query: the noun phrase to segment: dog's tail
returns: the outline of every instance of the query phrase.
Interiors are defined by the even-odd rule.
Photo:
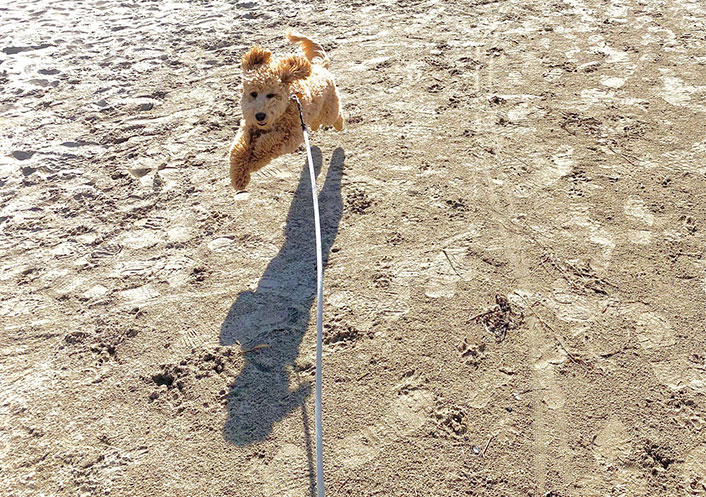
[[[329,65],[329,60],[322,46],[300,33],[293,30],[288,31],[288,37],[290,42],[299,44],[304,54],[309,61],[313,63],[316,58],[316,63],[328,69]]]

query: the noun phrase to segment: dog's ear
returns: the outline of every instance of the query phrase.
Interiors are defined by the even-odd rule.
[[[271,52],[258,46],[255,46],[242,57],[242,67],[243,71],[248,71],[256,69],[264,64],[267,64],[271,58]]]
[[[302,56],[290,56],[280,60],[278,68],[279,69],[280,79],[283,84],[287,85],[298,79],[302,79],[308,77],[312,71],[312,66],[308,59]]]

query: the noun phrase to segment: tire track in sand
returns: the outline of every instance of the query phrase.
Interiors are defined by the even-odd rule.
[[[533,314],[526,309],[525,314],[528,342],[528,358],[531,364],[532,378],[533,451],[532,469],[536,485],[536,492],[540,495],[557,488],[565,488],[565,479],[571,480],[574,472],[569,468],[571,456],[568,445],[567,420],[563,408],[566,397],[555,377],[554,367],[567,359],[566,355],[556,347],[554,338],[549,336]],[[501,242],[506,260],[510,261],[516,293],[531,300],[535,296],[540,296],[531,290],[533,286],[532,278],[526,258],[528,251],[526,240],[519,235],[501,228],[505,240]],[[482,181],[485,185],[486,206],[503,206],[507,213],[522,213],[522,207],[516,205],[516,199],[511,195],[503,195],[502,190],[493,179],[493,166],[482,169]],[[495,80],[496,65],[505,66],[504,53],[496,57],[489,57],[485,82],[481,71],[478,76],[477,84],[480,92],[484,88],[492,88]],[[503,155],[503,136],[491,135],[498,163]],[[500,42],[498,32],[493,31],[491,47],[498,47]],[[475,115],[475,121],[480,122],[490,117]],[[513,304],[525,307],[527,303],[516,299]]]
[[[510,264],[516,289],[510,296],[512,304],[524,308],[526,324],[527,350],[527,358],[531,369],[533,433],[533,455],[532,468],[538,494],[543,496],[545,492],[565,487],[565,482],[572,480],[574,472],[571,467],[571,452],[568,445],[568,425],[565,411],[566,395],[556,377],[555,368],[568,360],[566,353],[557,347],[555,340],[527,307],[527,303],[542,298],[542,295],[533,291],[532,275],[529,269],[530,263],[527,259],[528,248],[525,240],[519,235],[507,231],[504,240],[497,245],[502,245],[505,258]],[[498,206],[499,199],[493,189],[493,183],[486,174],[487,194],[491,203]],[[507,197],[508,210],[514,212],[511,198]]]

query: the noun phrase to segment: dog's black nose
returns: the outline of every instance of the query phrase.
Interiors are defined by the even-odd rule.
[[[266,117],[266,114],[264,113],[257,113],[255,116],[258,121],[264,121]]]

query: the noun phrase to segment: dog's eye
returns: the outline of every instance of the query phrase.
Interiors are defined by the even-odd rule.
[[[253,92],[250,94],[252,98],[257,98],[258,94],[257,92]]]
[[[275,98],[275,94],[268,94],[267,97],[269,99],[273,98],[274,96]]]

